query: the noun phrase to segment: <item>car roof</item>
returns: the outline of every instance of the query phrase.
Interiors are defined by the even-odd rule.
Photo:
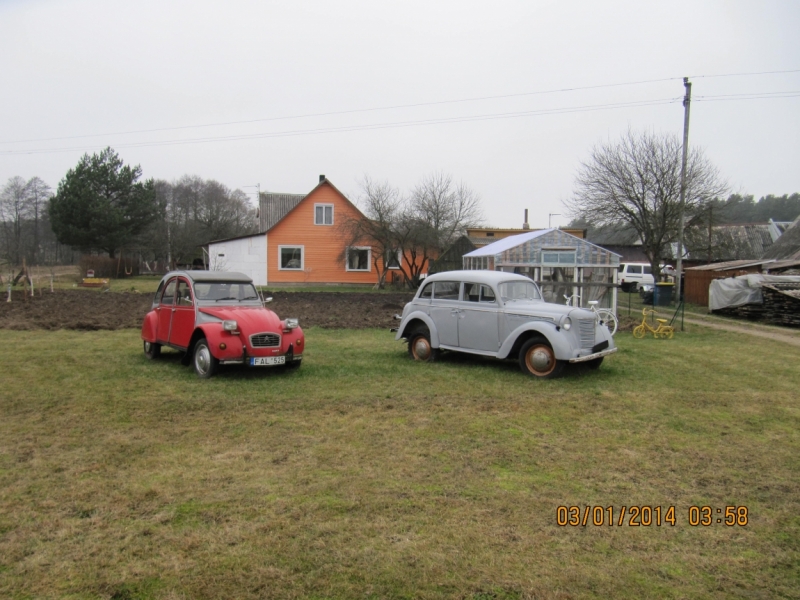
[[[213,271],[201,270],[190,270],[186,271],[173,271],[166,274],[163,279],[165,280],[171,277],[179,275],[187,278],[195,282],[235,282],[252,283],[252,279],[248,276],[240,272]]]
[[[428,276],[424,281],[425,284],[429,281],[451,281],[455,280],[462,281],[467,281],[473,283],[482,283],[498,285],[500,282],[511,281],[521,281],[532,282],[531,279],[523,275],[499,271],[481,270],[460,270],[458,271],[447,271]]]

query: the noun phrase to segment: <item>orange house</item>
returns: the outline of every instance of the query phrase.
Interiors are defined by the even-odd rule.
[[[288,284],[355,284],[374,285],[378,280],[373,247],[367,243],[348,246],[340,225],[350,219],[366,219],[365,215],[321,174],[319,183],[308,195],[286,194],[262,194],[259,207],[260,233],[233,239],[213,241],[208,244],[209,268],[218,270],[239,271],[250,275],[257,285]],[[379,269],[383,270],[383,257],[377,257]]]

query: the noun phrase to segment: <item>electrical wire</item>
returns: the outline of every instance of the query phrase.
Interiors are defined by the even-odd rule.
[[[359,113],[422,107],[522,97],[617,87],[656,83],[681,79],[673,77],[663,79],[643,80],[639,81],[564,88],[549,90],[527,92],[447,100],[345,110],[266,118],[182,126],[93,134],[8,141],[0,141],[0,144],[25,143],[77,139],[115,135],[126,135],[167,131],[258,123],[263,122],[332,116]]]
[[[187,139],[181,139],[115,144],[114,148],[131,148],[164,146],[271,138],[371,130],[492,120],[559,114],[584,112],[669,104],[681,101],[682,97],[658,99],[571,107],[564,107],[505,113],[484,114],[456,117],[355,125],[346,126],[237,135]],[[13,150],[0,151],[0,155],[40,154],[92,149],[82,146],[51,149]]]
[[[124,131],[112,133],[91,134],[9,141],[0,141],[0,144],[15,144],[82,139],[97,137],[116,136],[260,123],[288,120],[434,106],[562,93],[667,82],[683,79],[679,77],[664,78],[562,88],[538,91],[386,106],[237,121]],[[330,133],[465,122],[494,119],[515,118],[540,115],[603,110],[618,108],[656,105],[674,102],[676,98],[578,107],[572,107],[448,118],[311,129],[232,136],[220,136],[182,140],[170,140],[146,142],[117,143],[116,147],[122,148],[201,143]],[[751,100],[770,98],[795,98],[800,92],[786,92],[765,92],[754,94],[733,94],[713,96],[696,96],[695,101]],[[690,76],[695,79],[707,78],[753,76],[800,73],[800,69],[770,71],[698,75]],[[31,154],[63,152],[87,149],[82,146],[65,148],[21,150],[0,150],[0,155]]]

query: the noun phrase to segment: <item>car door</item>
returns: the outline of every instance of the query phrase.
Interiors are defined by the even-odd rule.
[[[433,296],[431,300],[430,315],[437,330],[440,344],[453,347],[458,347],[458,331],[459,297],[460,281],[435,281],[433,291]]]
[[[169,344],[169,338],[172,315],[172,309],[174,305],[174,298],[177,282],[177,278],[171,278],[164,288],[156,308],[158,318],[157,335],[156,335],[158,343]]]
[[[499,346],[499,334],[498,329],[499,321],[498,310],[499,306],[494,292],[489,285],[465,282],[458,321],[458,334],[459,346],[466,350],[476,350],[497,353]]]
[[[172,307],[172,313],[169,337],[169,345],[176,346],[182,348],[187,348],[193,332],[195,323],[195,312],[194,301],[190,284],[185,278],[179,278],[177,282],[174,303]]]

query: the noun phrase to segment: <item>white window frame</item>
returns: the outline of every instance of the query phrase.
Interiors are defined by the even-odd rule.
[[[278,245],[278,269],[281,271],[291,271],[295,272],[304,271],[304,266],[305,252],[304,245],[285,245]],[[301,263],[299,268],[295,268],[285,267],[282,266],[282,248],[298,249],[298,247],[301,251],[300,263]]]
[[[396,253],[397,266],[392,266],[386,265],[387,270],[400,270],[402,265],[403,261],[404,254],[402,249],[398,249],[394,252]],[[392,254],[390,250],[387,254],[388,255]]]
[[[335,221],[334,209],[334,205],[330,203],[314,203],[314,224],[321,226],[333,226]],[[325,208],[330,207],[331,211],[331,223],[325,223]],[[323,208],[322,215],[322,222],[317,222],[317,210],[318,206]]]
[[[368,246],[352,246],[347,248],[347,254],[345,266],[347,272],[370,272],[372,264],[372,248]],[[367,255],[367,269],[351,269],[349,263],[349,258],[350,250],[366,250],[368,254]]]

